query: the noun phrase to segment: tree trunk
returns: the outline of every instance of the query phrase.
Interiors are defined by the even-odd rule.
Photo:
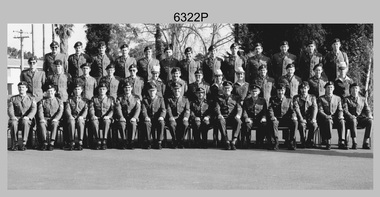
[[[234,31],[235,35],[235,43],[239,43],[239,24],[235,23],[237,24],[234,24],[234,29],[235,27]]]
[[[370,58],[369,62],[367,76],[366,76],[365,91],[365,98],[368,99],[368,91],[370,79],[371,73],[372,62],[372,58]]]
[[[163,48],[162,33],[161,27],[159,23],[157,23],[156,26],[155,42],[156,52],[156,57],[158,60],[162,60],[163,58],[163,53],[164,55],[163,51],[164,47]]]

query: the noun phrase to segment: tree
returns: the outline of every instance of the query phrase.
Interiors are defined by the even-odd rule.
[[[60,39],[60,49],[61,53],[68,54],[68,40],[71,36],[74,31],[73,30],[73,24],[54,24],[55,28],[55,32],[58,36]]]

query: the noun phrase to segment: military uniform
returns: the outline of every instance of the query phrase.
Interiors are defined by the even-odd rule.
[[[232,94],[236,96],[236,98],[241,105],[243,104],[243,102],[247,95],[249,90],[249,83],[245,82],[241,83],[239,82],[235,82],[233,85],[233,87]]]
[[[85,76],[83,75],[78,78],[74,80],[74,83],[78,83],[76,82],[81,81],[82,84],[83,82],[83,90],[82,95],[83,93],[83,98],[90,100],[96,93],[95,89],[96,91],[97,83],[96,79],[90,76]]]
[[[285,83],[286,85],[286,91],[285,96],[291,98],[298,94],[298,88],[301,82],[301,78],[295,75],[291,76],[287,75],[283,75],[278,79],[278,83]]]
[[[59,98],[64,102],[66,102],[68,98],[72,91],[72,79],[69,73],[62,73],[60,74],[56,74],[48,76],[48,84],[54,84],[56,87],[57,93],[56,93],[58,98]]]
[[[44,56],[43,71],[44,71],[46,76],[54,75],[55,71],[53,68],[53,64],[56,60],[60,60],[62,61],[62,65],[64,70],[64,73],[67,73],[68,69],[67,57],[66,54],[60,53],[55,54],[57,55],[53,55],[52,53],[48,53]]]
[[[68,58],[68,73],[74,78],[76,78],[82,75],[83,75],[82,68],[81,70],[81,65],[88,63],[86,62],[91,62],[91,57],[84,53],[82,53],[78,55],[76,54],[71,54]]]
[[[107,54],[101,55],[102,54],[97,54],[99,55],[92,57],[93,61],[91,67],[90,75],[96,79],[97,81],[102,77],[106,75],[106,67],[112,63],[113,61],[112,57]]]
[[[296,60],[296,56],[288,52],[284,53],[280,52],[273,55],[271,62],[272,67],[268,69],[269,75],[273,76],[273,78],[278,79],[286,73],[286,66],[290,63],[295,63]]]
[[[176,59],[176,58],[170,57],[172,58],[166,58],[160,61],[160,77],[163,81],[165,83],[172,79],[171,72],[171,70],[175,67],[179,67],[179,60]]]
[[[244,69],[246,68],[244,60],[239,56],[238,55],[236,56],[230,55],[224,60],[221,66],[221,69],[223,73],[225,78],[227,81],[236,82],[237,78],[235,71],[238,67],[242,67]]]
[[[247,66],[246,77],[246,81],[251,84],[254,83],[255,79],[259,77],[258,70],[259,72],[259,67],[262,65],[264,65],[270,68],[271,67],[270,63],[271,64],[270,58],[267,57],[262,54],[257,54],[247,59]]]
[[[345,62],[347,66],[349,65],[348,58],[347,54],[345,52],[339,51],[336,53],[332,51],[331,51],[327,53],[323,60],[323,69],[329,81],[332,81],[336,79],[338,75],[338,67],[340,62]]]
[[[131,57],[125,58],[127,57],[119,56],[115,61],[115,75],[121,78],[125,78],[130,76],[129,69],[128,69],[132,64],[136,65],[137,63],[135,58]]]
[[[74,144],[75,138],[75,129],[77,129],[78,133],[78,149],[82,151],[82,143],[84,134],[85,126],[85,122],[87,117],[88,111],[88,100],[82,97],[83,96],[79,96],[77,97],[73,96],[68,99],[66,104],[65,111],[66,120],[68,125],[67,129],[68,129],[69,137],[70,141],[71,141],[70,145],[70,149],[72,150],[75,143]]]
[[[109,95],[113,97],[115,99],[117,98],[118,92],[121,92],[117,89],[119,89],[120,85],[121,78],[117,76],[113,76],[111,77],[108,75],[101,78],[100,77],[99,83],[105,82],[106,84],[107,82],[108,87],[107,87]]]
[[[223,61],[221,58],[215,57],[216,58],[207,57],[203,62],[201,68],[203,72],[204,76],[204,78],[205,82],[209,84],[213,84],[214,80],[214,73],[217,69],[221,69],[221,66]]]
[[[309,93],[314,95],[317,98],[325,94],[325,89],[324,87],[327,82],[327,80],[326,79],[322,77],[318,78],[316,76],[312,76],[314,77],[309,78],[308,82],[310,87],[309,92]]]
[[[131,77],[133,76],[130,76],[125,79],[119,84],[119,94],[124,94],[122,87],[121,89],[120,86],[121,86],[127,82],[131,83],[132,85],[132,94],[137,95],[141,101],[143,92],[144,85],[144,81],[142,77],[137,76],[134,78]]]
[[[303,81],[307,81],[310,77],[314,76],[314,72],[313,69],[315,66],[316,65],[322,63],[322,55],[319,53],[315,51],[313,53],[309,53],[305,51],[306,52],[301,53],[301,54],[298,61],[298,70],[296,70],[296,75],[300,77],[302,80]]]
[[[270,97],[274,96],[275,94],[275,80],[272,78],[268,76],[263,77],[259,76],[253,81],[253,84],[255,84],[259,86],[261,90],[259,96],[264,98],[266,101],[268,106]]]
[[[353,80],[347,76],[344,78],[343,79],[338,77],[334,82],[334,86],[335,88],[333,94],[337,95],[338,96],[342,99],[345,97],[350,95],[349,90],[350,85],[353,84]]]
[[[43,98],[43,89],[45,85],[46,80],[46,76],[44,71],[39,71],[37,68],[35,72],[32,71],[32,69],[28,69],[21,72],[20,79],[20,81],[26,81],[28,85],[27,86],[28,89],[27,92],[28,93],[34,96],[34,97],[37,103],[38,102]]]
[[[175,147],[177,142],[179,148],[183,148],[183,143],[189,123],[188,121],[190,114],[189,102],[187,98],[182,96],[178,97],[180,98],[176,98],[174,97],[168,98],[166,106],[167,109],[169,128],[172,138],[173,142],[173,146]]]
[[[192,59],[188,60],[184,59],[179,62],[179,67],[181,70],[181,78],[188,84],[190,84],[195,82],[195,73],[200,67],[200,62],[196,61]]]
[[[22,131],[23,135],[23,146],[20,147],[20,150],[26,150],[25,146],[28,139],[29,132],[32,125],[32,120],[33,120],[37,110],[35,99],[29,95],[22,96],[20,95],[16,95],[11,97],[8,103],[8,107],[9,125],[11,134],[12,144],[12,150],[16,150],[17,138],[18,138],[17,134],[19,127]],[[30,119],[24,119],[24,117],[28,117]]]
[[[145,83],[149,79],[150,79],[152,75],[151,76],[151,71],[154,65],[155,66],[159,66],[159,62],[157,59],[153,58],[149,59],[146,57],[143,58],[137,61],[137,66],[138,70],[137,75],[141,77]]]
[[[159,77],[157,80],[153,80],[153,79],[150,80],[146,83],[152,83],[152,82],[156,84],[157,94],[158,96],[163,97],[164,97],[164,94],[166,90],[166,86],[163,81]],[[148,90],[144,85],[144,89],[143,93],[145,96],[149,96],[148,91]]]
[[[170,98],[174,97],[174,93],[175,85],[176,83],[180,83],[181,85],[181,96],[184,96],[185,94],[188,90],[188,86],[186,82],[184,80],[180,79],[178,80],[180,81],[175,82],[172,80],[171,80],[167,83],[166,88],[164,95],[164,98]]]
[[[198,83],[196,82],[189,84],[188,89],[186,95],[190,102],[195,101],[197,98],[196,94],[196,90],[199,88],[203,88],[205,90],[206,98],[206,100],[208,95],[209,97],[210,89],[210,85],[206,82],[202,80],[202,82]]]

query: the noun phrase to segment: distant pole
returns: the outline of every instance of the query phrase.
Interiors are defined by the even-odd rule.
[[[32,55],[35,56],[34,45],[34,26],[35,25],[31,24],[31,28],[32,40]]]
[[[45,24],[42,25],[43,29],[43,58],[45,55]]]
[[[20,68],[22,72],[23,70],[23,61],[24,57],[23,50],[23,39],[25,38],[29,38],[29,36],[23,36],[23,33],[27,33],[28,32],[23,32],[23,31],[21,28],[20,31],[12,31],[20,34],[20,36],[18,37],[13,37],[16,39],[20,39],[20,46],[21,58],[20,56],[21,63]]]

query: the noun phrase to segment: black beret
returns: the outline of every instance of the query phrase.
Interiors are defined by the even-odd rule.
[[[322,67],[323,69],[323,64],[321,63],[317,64],[316,64],[313,69],[314,70],[318,67]]]
[[[109,64],[106,68],[106,70],[111,68],[115,68],[115,65],[111,63],[112,64]]]
[[[120,49],[127,48],[129,48],[129,45],[127,44],[122,44],[120,47]]]
[[[50,47],[57,46],[59,46],[59,43],[57,41],[53,41],[50,45]]]
[[[182,86],[182,84],[177,82],[176,82],[173,87],[176,89],[183,87]]]
[[[34,57],[30,57],[28,60],[28,63],[34,60],[37,61],[37,57],[36,56],[32,56]]]
[[[286,67],[286,69],[293,67],[294,69],[295,65],[291,63],[292,64],[288,64]]]
[[[203,73],[202,69],[197,69],[194,74],[196,75],[199,74],[203,74]]]
[[[258,47],[262,47],[262,44],[258,42],[259,43],[255,43],[253,46],[254,48]]]
[[[157,86],[155,82],[151,81],[149,82],[148,82],[146,87],[147,89],[148,90],[157,89]]]
[[[330,81],[326,83],[324,87],[325,88],[330,85],[333,85],[334,87],[334,83],[331,81]]]
[[[258,70],[261,70],[265,68],[266,69],[267,69],[267,65],[266,65],[263,64],[259,66]]]
[[[58,59],[56,60],[55,60],[53,64],[56,65],[63,65],[63,64],[62,60]]]
[[[101,46],[106,46],[106,43],[104,41],[100,41],[98,44],[98,48],[103,47]]]
[[[314,40],[310,40],[306,43],[307,45],[307,46],[312,44],[315,45],[316,45],[315,41]]]
[[[108,89],[108,84],[105,82],[100,82],[98,86],[98,88],[105,87]]]
[[[198,87],[196,90],[196,92],[205,93],[205,89],[202,87]]]
[[[123,89],[124,88],[128,86],[131,86],[132,88],[132,83],[131,82],[127,80],[128,81],[125,81],[122,85]]]
[[[302,81],[304,82],[300,83],[299,88],[310,87],[308,82],[306,81]]]
[[[233,83],[230,81],[224,81],[223,84],[223,86],[233,86]]]
[[[75,87],[73,88],[79,87],[83,88],[84,84],[82,80],[79,80],[75,82],[73,86]]]
[[[282,41],[280,44],[280,46],[287,45],[289,45],[288,42],[289,41]]]
[[[356,83],[352,83],[351,85],[350,83],[350,89],[353,87],[359,86],[358,87],[360,86]]]
[[[184,52],[184,53],[193,52],[192,48],[191,47],[187,47]]]
[[[83,64],[79,67],[82,68],[85,66],[89,67],[90,69],[91,67],[91,63],[88,62]]]
[[[54,84],[50,83],[46,85],[46,90],[52,89],[52,87],[55,91],[56,89],[56,88]]]
[[[82,42],[79,41],[74,44],[74,48],[78,47],[79,46],[83,46]]]
[[[250,87],[251,90],[257,89],[261,90],[261,87],[259,85],[255,84],[251,84]]]
[[[180,68],[178,67],[174,67],[171,71],[171,73],[177,72],[181,72]]]
[[[208,51],[212,51],[217,48],[213,45],[211,45],[208,49]]]
[[[340,42],[340,39],[339,38],[335,38],[335,40],[334,38],[331,44],[333,44],[337,42]]]
[[[173,50],[173,48],[171,44],[170,44],[164,48],[164,52],[166,52],[168,50]]]
[[[278,90],[280,89],[284,89],[288,86],[284,83],[278,83],[276,86],[277,91]]]
[[[27,86],[29,84],[25,81],[20,81],[22,82],[19,82],[17,86],[23,85]]]
[[[152,50],[152,47],[148,46],[147,45],[144,49],[144,53],[145,52],[149,50]]]
[[[133,64],[129,66],[129,70],[133,69],[131,68],[136,68],[137,70],[137,65],[135,64]]]

